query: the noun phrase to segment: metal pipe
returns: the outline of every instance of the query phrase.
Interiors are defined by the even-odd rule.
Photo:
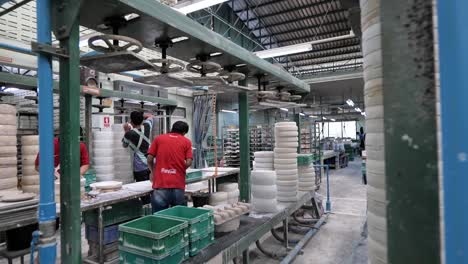
[[[331,210],[330,190],[329,185],[329,165],[313,165],[313,167],[324,168],[326,169],[326,177],[327,195],[326,208],[326,212],[330,212]]]
[[[325,214],[309,232],[297,243],[293,250],[289,252],[289,254],[279,263],[282,264],[288,264],[293,262],[296,257],[301,251],[302,249],[318,231],[320,227],[325,221],[328,217],[328,214]]]
[[[468,2],[464,0],[443,1],[439,0],[437,8],[438,16],[440,51],[440,76],[441,86],[440,90],[442,141],[442,149],[444,209],[445,243],[445,263],[468,263],[468,245],[467,241],[468,231],[466,224],[468,220],[468,214],[466,210],[467,193],[465,189],[468,184],[468,178],[462,175],[467,175],[468,167],[467,157],[468,153],[468,141],[464,133],[467,129],[468,117],[465,113],[466,103],[468,99],[468,91],[466,87],[468,76],[465,71],[468,67],[466,44],[468,40],[468,33],[464,22],[468,8]]]
[[[56,257],[55,224],[56,214],[55,193],[54,195],[55,186],[54,182],[55,178],[54,173],[53,114],[53,85],[52,60],[51,56],[42,53],[38,55],[38,91],[39,103],[39,137],[40,153],[39,160],[40,164],[39,168],[40,178],[39,223],[39,229],[41,233],[39,240],[39,263],[55,263]],[[42,44],[46,44],[51,45],[52,41],[51,34],[51,0],[42,0],[37,2],[36,6],[37,20],[37,41]],[[23,52],[28,50],[22,48]]]
[[[249,114],[248,97],[247,93],[243,92],[238,94],[239,102],[239,124],[240,158],[240,197],[241,201],[245,202],[249,202],[250,198],[250,154],[249,131]],[[245,80],[240,82],[242,86],[246,86]]]

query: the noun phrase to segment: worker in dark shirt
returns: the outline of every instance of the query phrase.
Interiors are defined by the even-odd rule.
[[[148,167],[153,171],[152,182],[153,192],[151,198],[152,210],[155,212],[177,205],[186,205],[185,195],[185,187],[186,169],[190,167],[192,163],[192,145],[190,140],[184,136],[188,132],[189,128],[188,124],[182,121],[176,121],[173,125],[170,133],[158,136],[152,143],[148,152],[148,159],[147,157]],[[154,163],[155,157],[157,161]]]
[[[130,124],[125,122],[124,126],[125,134],[122,141],[124,147],[128,147],[132,150],[133,154],[133,172],[134,178],[136,182],[149,180],[150,170],[149,170],[146,162],[147,158],[148,149],[151,143],[150,138],[153,125],[153,120],[151,114],[144,114],[138,111],[133,111],[130,115]]]
[[[88,152],[86,146],[83,142],[80,141],[80,176],[83,176],[89,168],[89,157]],[[54,137],[54,168],[55,168],[59,165],[60,161],[60,146],[58,137]],[[35,162],[35,170],[39,172],[39,154],[38,152]],[[81,127],[80,128],[80,138],[84,137],[83,136],[83,131]]]

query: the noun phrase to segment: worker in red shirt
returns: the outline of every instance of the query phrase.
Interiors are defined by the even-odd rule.
[[[193,159],[192,152],[192,144],[190,140],[185,137],[189,130],[188,124],[182,121],[176,121],[173,125],[170,133],[161,135],[155,138],[148,151],[147,162],[151,172],[153,192],[151,196],[151,201],[153,213],[177,205],[186,205],[185,195],[185,185],[186,169],[190,167]],[[153,163],[156,157],[156,164]]]
[[[84,176],[83,175],[89,168],[89,157],[88,152],[86,146],[83,142],[80,141],[80,176]],[[59,165],[60,161],[59,139],[56,136],[54,139],[54,168],[55,168]],[[38,152],[35,162],[35,170],[39,172],[39,154]],[[80,128],[80,138],[84,137],[83,136],[83,131],[81,127]]]

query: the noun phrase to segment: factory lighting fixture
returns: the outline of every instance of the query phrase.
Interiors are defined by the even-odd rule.
[[[361,112],[361,115],[366,116],[366,112]]]
[[[281,108],[279,109],[286,112],[290,111],[286,108]]]
[[[222,55],[222,52],[213,52],[215,53],[211,53],[210,56],[211,57],[219,56]]]
[[[325,120],[327,120],[327,118],[325,117],[322,118]]]
[[[318,116],[310,115],[309,118],[318,118]]]
[[[212,6],[223,3],[229,1],[227,0],[200,0],[196,1],[191,1],[187,2],[190,4],[183,4],[174,6],[175,9],[180,12],[186,15],[193,12],[207,8],[211,6]]]
[[[360,108],[358,106],[357,108],[356,106],[355,111],[360,112],[362,112]]]
[[[335,119],[331,118],[333,119],[329,119],[334,122],[337,120]]]
[[[354,103],[351,99],[347,99],[346,102],[350,107],[354,107],[355,104]]]
[[[129,21],[137,18],[141,16],[140,15],[135,13],[131,13],[124,16],[124,17],[127,22]]]
[[[304,117],[306,115],[303,113],[299,113],[299,115]]]
[[[341,36],[318,40],[309,42],[292,45],[265,50],[256,52],[254,54],[261,58],[269,58],[282,56],[294,54],[311,51],[313,45],[335,41],[355,37],[355,36],[352,30],[348,35]]]
[[[237,113],[237,112],[232,110],[228,110],[222,109],[221,112],[230,113],[238,114]]]
[[[341,111],[344,110],[340,107],[336,108]]]
[[[173,43],[176,43],[187,40],[190,38],[185,36],[179,36],[181,37],[176,37],[171,39],[172,44]]]
[[[237,64],[236,67],[244,67],[247,65],[245,64]]]

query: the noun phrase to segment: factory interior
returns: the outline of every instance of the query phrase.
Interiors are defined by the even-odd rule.
[[[109,0],[0,0],[0,264],[38,263],[215,264],[241,263],[322,264],[468,264],[468,197],[464,187],[468,183],[468,115],[463,114],[468,97],[468,34],[463,17],[468,11],[467,0]]]

